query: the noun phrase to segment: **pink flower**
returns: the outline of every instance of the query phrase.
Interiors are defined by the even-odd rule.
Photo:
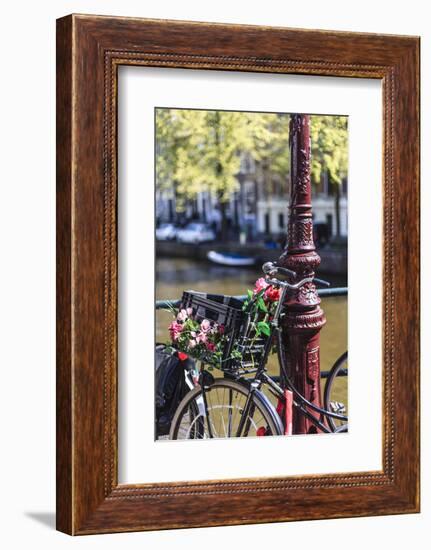
[[[274,287],[275,286],[269,286],[266,290],[265,289],[264,298],[270,301],[271,302],[275,302],[279,300],[280,296],[280,291],[279,289]]]
[[[263,277],[261,277],[255,282],[255,286],[253,292],[255,294],[256,294],[265,289],[268,287],[268,284]]]
[[[205,319],[201,322],[201,327],[200,325],[201,331],[206,332],[210,329],[211,325],[209,320]]]
[[[214,343],[212,342],[207,342],[206,344],[206,348],[210,351],[212,352],[215,351],[216,347]]]
[[[200,332],[196,337],[196,341],[199,343],[206,343],[207,341],[207,334],[204,332]]]
[[[169,326],[169,330],[171,338],[174,341],[178,340],[179,337],[182,331],[183,327],[181,324],[176,321],[173,321]]]
[[[188,344],[189,348],[193,349],[197,344],[197,341],[193,339],[190,339]]]
[[[181,309],[178,314],[177,316],[177,320],[179,321],[183,321],[183,322],[187,319],[188,315],[187,310],[185,309]]]

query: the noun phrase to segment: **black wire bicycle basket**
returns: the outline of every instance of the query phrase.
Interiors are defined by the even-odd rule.
[[[180,309],[192,308],[192,317],[199,321],[207,319],[211,322],[224,326],[223,348],[221,357],[217,364],[212,361],[211,352],[208,352],[202,360],[216,366],[225,372],[251,372],[256,369],[263,354],[266,338],[261,336],[256,337],[250,319],[249,313],[243,310],[243,302],[235,297],[216,294],[205,293],[188,290],[183,293]]]

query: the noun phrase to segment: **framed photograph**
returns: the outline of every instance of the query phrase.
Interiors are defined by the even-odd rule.
[[[71,535],[419,512],[419,37],[77,15],[57,20],[57,529]]]

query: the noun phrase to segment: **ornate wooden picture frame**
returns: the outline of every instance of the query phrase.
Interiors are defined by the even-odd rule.
[[[57,529],[70,534],[82,534],[390,514],[419,512],[419,39],[414,37],[107,17],[71,15],[57,21]],[[307,475],[271,478],[222,480],[124,485],[118,483],[117,394],[117,69],[121,65],[293,74],[380,79],[383,87],[384,246],[383,259],[383,470],[325,475]]]

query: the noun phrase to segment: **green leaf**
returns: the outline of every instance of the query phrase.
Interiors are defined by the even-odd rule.
[[[253,291],[249,289],[247,291],[248,298],[251,299],[253,296]]]
[[[260,333],[265,335],[268,336],[270,335],[270,327],[268,323],[262,321],[257,323],[257,328],[259,332]]]
[[[260,310],[266,313],[268,312],[268,310],[262,297],[260,297],[257,302],[257,305]]]

